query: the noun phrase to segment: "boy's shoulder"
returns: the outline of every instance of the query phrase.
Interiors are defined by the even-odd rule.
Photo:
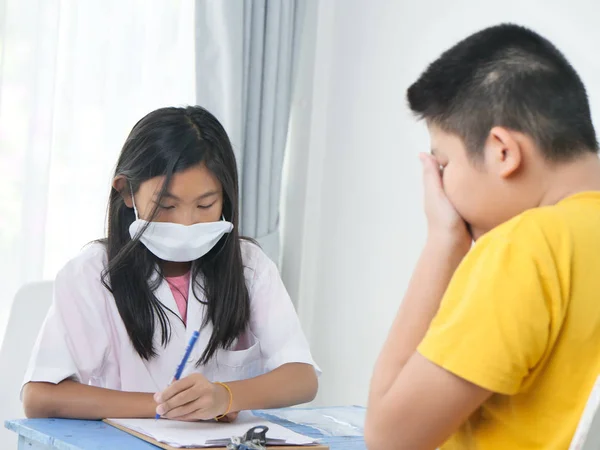
[[[534,260],[539,264],[547,264],[548,268],[553,267],[560,261],[566,269],[574,257],[585,254],[580,251],[590,246],[597,247],[600,243],[600,229],[597,225],[600,221],[600,192],[582,192],[566,198],[553,205],[530,209],[500,225],[484,235],[476,243],[472,250],[471,259],[502,254],[514,261],[529,261]]]
[[[596,238],[600,241],[600,227],[595,226],[600,220],[600,192],[591,191],[577,193],[566,198],[555,204],[542,207],[533,208],[524,212],[493,229],[481,239],[485,241],[506,240],[520,242],[526,244],[537,237],[542,238],[549,246],[558,243],[564,244],[568,239],[593,239],[592,233],[597,232]]]
[[[556,205],[534,208],[524,212],[493,229],[478,239],[470,253],[470,259],[473,263],[482,258],[490,258],[490,261],[502,262],[502,264],[520,264],[526,261],[534,261],[541,266],[549,265],[548,270],[555,265],[558,257],[562,262],[572,259],[573,250],[579,229],[573,226],[573,222],[567,211]]]
[[[543,237],[549,243],[553,241],[557,238],[566,237],[565,232],[569,230],[569,223],[570,219],[568,213],[557,205],[533,208],[518,215],[493,229],[481,238],[482,242],[503,241],[507,241],[521,243],[531,243],[532,240]]]

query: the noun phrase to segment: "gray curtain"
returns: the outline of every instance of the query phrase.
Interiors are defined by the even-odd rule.
[[[290,112],[294,68],[297,56],[299,12],[296,0],[196,0],[196,58],[197,102],[211,111],[223,122],[235,147],[241,186],[241,234],[257,239],[265,251],[275,262],[279,261],[279,212],[282,172]]]

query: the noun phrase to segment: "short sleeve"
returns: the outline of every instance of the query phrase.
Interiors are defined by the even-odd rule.
[[[77,258],[65,266],[58,274],[54,283],[53,301],[36,341],[23,383],[34,382],[44,382],[57,383],[70,378],[85,384],[96,377],[101,377],[102,366],[109,349],[109,344],[105,303],[104,288],[101,282],[101,264],[94,264],[90,261]]]
[[[548,350],[556,320],[555,302],[560,290],[550,252],[543,238],[539,238],[533,234],[517,240],[505,235],[484,236],[466,257],[455,273],[441,303],[439,310],[418,350],[422,356],[452,373],[490,391],[509,395],[518,394],[533,368],[543,359]]]
[[[256,252],[261,252],[256,256],[255,275],[255,280],[250,289],[251,311],[250,329],[259,341],[265,369],[271,371],[287,363],[305,363],[313,366],[319,375],[320,370],[313,360],[307,340],[303,332],[293,304],[274,263],[256,247]]]

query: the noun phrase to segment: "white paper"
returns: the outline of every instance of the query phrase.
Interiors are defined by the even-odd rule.
[[[214,421],[200,422],[185,422],[162,419],[158,420],[150,419],[107,419],[112,422],[152,438],[159,442],[175,447],[200,447],[225,446],[233,436],[242,436],[251,428],[262,425],[268,427],[267,436],[269,442],[284,445],[308,445],[317,443],[314,439],[294,432],[286,428],[255,416],[248,412],[242,412],[234,423],[223,423]]]

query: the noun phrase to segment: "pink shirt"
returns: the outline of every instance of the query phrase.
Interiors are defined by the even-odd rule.
[[[191,272],[187,272],[186,274],[175,277],[166,277],[166,280],[169,285],[184,324],[187,322],[187,305],[190,281],[191,276]]]

